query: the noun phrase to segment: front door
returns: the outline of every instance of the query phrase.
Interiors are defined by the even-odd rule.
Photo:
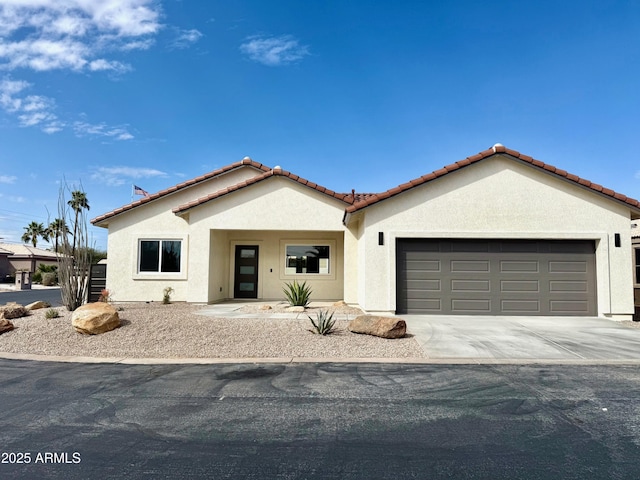
[[[234,298],[258,298],[258,293],[257,287],[258,279],[258,246],[254,245],[249,246],[245,245],[236,245],[235,250],[235,264],[234,287]]]

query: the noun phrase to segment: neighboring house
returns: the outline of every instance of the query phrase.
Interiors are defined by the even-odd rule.
[[[7,257],[13,252],[0,248],[0,282],[2,282],[10,276],[11,266]]]
[[[27,245],[0,243],[0,273],[3,279],[7,275],[12,275],[17,271],[26,271],[35,272],[40,264],[51,265],[57,265],[57,255],[53,252],[37,248]],[[8,252],[5,263],[2,251]]]
[[[154,194],[93,219],[92,224],[109,229],[107,287],[117,301],[161,300],[164,287],[173,287],[172,300],[209,303],[236,298],[281,299],[284,282],[305,281],[313,288],[313,300],[343,300],[371,312],[487,315],[596,315],[628,320],[634,313],[630,221],[640,218],[640,202],[497,144],[487,150],[379,194],[336,193],[278,167],[272,169],[248,158]]]

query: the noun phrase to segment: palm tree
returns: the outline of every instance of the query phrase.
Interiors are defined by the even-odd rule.
[[[50,223],[47,229],[48,234],[49,238],[54,238],[54,251],[58,253],[58,242],[60,237],[67,234],[68,228],[66,222],[63,218],[57,218],[52,222]]]
[[[88,200],[86,197],[86,193],[82,191],[76,190],[71,192],[72,198],[66,203],[75,211],[74,232],[73,237],[72,256],[75,256],[76,242],[77,231],[78,223],[78,217],[82,209],[90,210]]]
[[[48,233],[43,224],[33,221],[26,227],[24,227],[25,232],[22,236],[22,241],[26,243],[32,243],[35,249],[37,247],[37,243],[38,237],[42,237],[44,241],[48,241]]]

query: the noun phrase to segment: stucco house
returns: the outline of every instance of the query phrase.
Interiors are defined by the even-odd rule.
[[[172,300],[209,303],[236,298],[281,299],[284,282],[305,281],[313,288],[313,300],[344,300],[369,312],[484,315],[595,315],[630,320],[634,309],[632,269],[631,220],[640,218],[640,202],[498,144],[487,150],[378,194],[337,193],[278,167],[270,168],[248,158],[159,192],[94,218],[91,223],[108,229],[107,287],[117,301],[159,300],[164,287],[173,287]]]
[[[8,275],[14,275],[16,271],[22,270],[24,271],[35,272],[40,264],[51,265],[57,265],[57,253],[37,248],[29,245],[0,243],[0,278],[4,278]]]

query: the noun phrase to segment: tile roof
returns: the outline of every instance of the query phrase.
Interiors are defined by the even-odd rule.
[[[639,201],[589,181],[523,154],[498,144],[495,146],[479,153],[454,163],[381,193],[370,196],[354,203],[346,208],[345,215],[356,212],[369,206],[441,177],[453,171],[458,170],[495,155],[503,153],[511,156],[534,167],[561,178],[572,182],[640,210]]]
[[[250,166],[267,173],[272,169],[260,163],[254,161],[247,157],[244,159],[208,173],[173,186],[155,193],[94,218],[90,222],[94,224],[101,222],[117,215],[170,194],[215,177],[244,166]]]
[[[25,257],[45,257],[56,258],[57,254],[54,252],[33,247],[28,245],[16,244],[0,243],[0,249],[8,251],[10,255]]]
[[[220,197],[255,184],[272,177],[276,176],[280,176],[291,180],[341,201],[347,204],[353,203],[354,199],[363,199],[365,194],[354,194],[354,192],[347,194],[335,192],[278,167],[274,168],[262,174],[239,183],[228,187],[192,201],[178,206],[173,209],[173,213],[178,214],[183,213],[188,210]]]

